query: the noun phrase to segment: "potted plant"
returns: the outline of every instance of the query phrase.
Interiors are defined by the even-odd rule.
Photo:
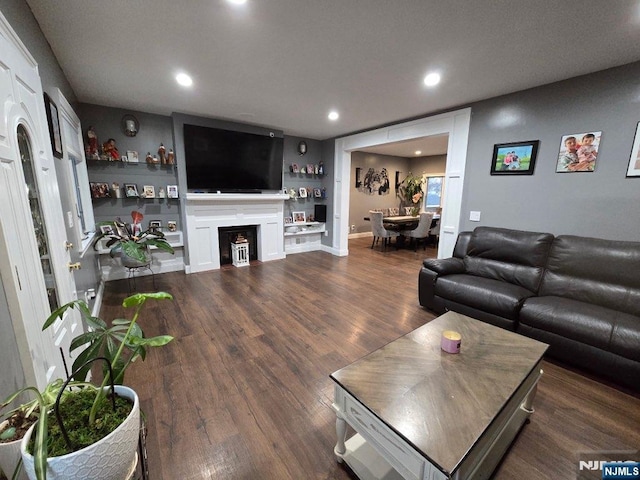
[[[409,214],[413,216],[417,216],[420,210],[420,202],[423,197],[423,189],[424,181],[422,176],[415,176],[409,173],[407,177],[402,181],[398,189],[398,194],[404,206],[410,208]]]
[[[27,479],[26,475],[22,469],[22,465],[20,453],[20,444],[24,436],[31,426],[37,422],[41,412],[50,410],[55,402],[64,384],[63,379],[57,379],[47,385],[43,391],[39,391],[34,387],[25,387],[10,395],[0,406],[0,412],[8,406],[21,395],[30,392],[34,393],[35,399],[3,413],[0,417],[0,470],[13,479]],[[70,391],[72,387],[91,386],[87,382],[73,382],[69,385],[69,389],[64,389],[61,402]]]
[[[131,319],[114,319],[109,327],[104,320],[92,316],[88,306],[82,301],[73,301],[55,310],[44,323],[43,330],[49,327],[70,308],[78,308],[91,330],[73,339],[71,346],[72,351],[82,346],[87,346],[74,362],[74,371],[72,375],[82,379],[95,360],[103,360],[106,367],[100,387],[77,389],[68,393],[61,405],[55,405],[54,412],[48,410],[46,415],[41,415],[21,441],[21,455],[28,477],[33,480],[70,479],[117,480],[126,478],[135,467],[140,421],[139,400],[134,391],[121,385],[126,369],[138,358],[144,360],[147,348],[166,345],[174,338],[167,335],[146,338],[137,322],[143,306],[148,299],[172,299],[170,294],[163,292],[134,294],[123,301],[123,307],[134,307],[135,311]],[[36,436],[31,440],[34,430]]]
[[[114,222],[100,222],[98,225],[115,227],[101,233],[100,238],[105,237],[109,239],[106,243],[106,247],[111,249],[110,253],[111,257],[120,256],[123,266],[133,268],[150,264],[150,257],[149,248],[152,246],[173,254],[174,250],[166,240],[164,235],[159,229],[153,228],[141,229],[141,223],[143,218],[143,214],[135,210],[131,212],[132,224],[128,224],[124,222],[119,218]]]

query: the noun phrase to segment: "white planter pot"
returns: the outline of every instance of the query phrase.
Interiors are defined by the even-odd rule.
[[[20,447],[22,439],[7,443],[0,443],[0,468],[8,479],[11,479],[16,466],[20,459]],[[27,476],[23,467],[17,480],[27,480]]]
[[[116,394],[134,401],[133,408],[129,416],[118,428],[96,443],[76,452],[61,456],[47,458],[47,480],[122,480],[128,477],[132,465],[136,460],[137,449],[140,426],[140,412],[138,395],[131,389],[123,386],[115,386]],[[26,472],[30,480],[36,480],[33,456],[25,450],[33,431],[33,426],[24,437],[21,444],[21,452]]]

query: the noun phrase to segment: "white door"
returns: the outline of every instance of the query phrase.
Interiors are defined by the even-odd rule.
[[[75,289],[72,274],[69,270],[69,254],[67,250],[57,182],[41,85],[36,63],[0,13],[0,98],[4,99],[0,107],[0,270],[20,356],[27,383],[41,388],[52,379],[65,376],[60,348],[66,353],[71,339],[80,324],[69,316],[44,333],[41,328],[52,307],[71,301]]]

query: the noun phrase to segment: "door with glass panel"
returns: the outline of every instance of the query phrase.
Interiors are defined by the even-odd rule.
[[[60,350],[67,351],[70,340],[79,328],[70,315],[57,323],[55,328],[43,332],[41,328],[51,309],[72,299],[74,290],[64,228],[54,161],[50,143],[42,89],[36,63],[0,13],[0,98],[4,99],[0,106],[0,272],[26,383],[42,388],[52,379],[66,376]]]

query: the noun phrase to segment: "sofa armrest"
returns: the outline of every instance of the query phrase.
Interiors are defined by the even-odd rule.
[[[442,259],[427,259],[423,260],[423,269],[427,269],[432,271],[439,275],[446,275],[464,273],[465,271],[464,261],[460,258],[455,258]]]
[[[435,296],[435,285],[438,277],[442,275],[447,275],[457,273],[464,273],[465,269],[463,260],[458,258],[450,258],[446,259],[427,259],[423,261],[423,266],[419,274],[419,301],[420,305],[436,312],[436,308],[434,300]]]

